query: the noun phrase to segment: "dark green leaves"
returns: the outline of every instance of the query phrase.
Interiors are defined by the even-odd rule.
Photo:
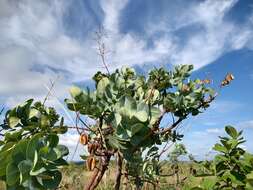
[[[230,136],[235,139],[238,137],[238,133],[234,127],[230,126],[226,126],[225,129],[226,133]]]
[[[34,163],[30,160],[25,160],[21,161],[18,165],[18,167],[20,175],[20,181],[21,185],[23,183],[30,178],[30,172],[32,168],[33,164]]]
[[[215,143],[215,147],[214,145],[213,150],[219,151],[220,152],[227,153],[228,152],[227,148],[217,143],[216,145]]]
[[[8,164],[6,170],[6,181],[7,185],[12,186],[18,182],[19,178],[19,173],[20,173],[18,168],[16,164],[11,162],[11,163]]]
[[[20,126],[18,125],[22,122],[21,121],[18,117],[12,116],[11,118],[10,116],[8,123],[9,121],[9,126],[12,128],[14,128],[18,126]]]
[[[242,132],[238,132],[234,127],[230,126],[225,126],[225,130],[229,137],[220,137],[220,143],[215,144],[213,149],[218,152],[213,161],[200,162],[202,167],[204,167],[206,171],[209,171],[209,175],[211,174],[213,177],[207,180],[214,179],[215,183],[211,184],[211,188],[216,190],[223,189],[224,186],[227,189],[246,189],[250,190],[252,183],[251,174],[253,170],[253,156],[242,149],[239,145],[245,142],[241,136]],[[204,185],[204,182],[201,182],[201,187]],[[210,164],[204,164],[208,162]]]
[[[89,134],[89,143],[88,148],[93,155],[94,149],[102,154],[109,151],[122,153],[124,159],[128,161],[129,165],[141,164],[135,168],[142,169],[141,163],[133,163],[132,156],[136,154],[138,158],[134,162],[142,160],[139,152],[161,144],[170,140],[174,142],[182,139],[182,135],[177,133],[174,126],[174,130],[165,130],[166,135],[162,133],[160,123],[165,115],[171,114],[173,118],[182,120],[187,118],[190,114],[196,116],[209,106],[209,104],[213,99],[213,91],[199,80],[192,80],[188,77],[193,69],[193,65],[183,65],[175,67],[171,72],[161,68],[151,70],[147,78],[136,73],[133,68],[124,67],[109,74],[98,72],[94,75],[95,87],[94,91],[84,90],[77,87],[72,87],[70,91],[71,98],[64,100],[70,110],[77,112],[85,117],[92,118],[96,123],[92,126],[92,130]],[[151,175],[145,177],[156,176],[158,167],[157,160],[149,160],[145,170]],[[150,181],[156,178],[149,178]]]
[[[58,144],[59,140],[58,134],[66,133],[66,127],[64,126],[63,119],[59,122],[59,117],[53,108],[45,106],[39,102],[35,102],[35,104],[32,99],[16,107],[6,113],[4,129],[5,130],[4,137],[0,150],[0,175],[2,179],[6,180],[7,189],[34,189],[38,190],[55,189],[59,184],[61,179],[61,175],[59,171],[60,167],[66,164],[64,158],[68,153],[67,147]]]
[[[19,141],[10,154],[10,158],[6,170],[6,181],[9,186],[26,186],[27,181],[32,181],[39,184],[39,183],[46,189],[53,189],[57,187],[59,183],[61,178],[61,174],[57,171],[62,162],[64,165],[65,163],[61,161],[68,153],[68,149],[62,145],[58,145],[58,137],[53,135],[42,137],[41,134],[38,134],[28,141],[26,140]],[[36,178],[32,177],[36,175]]]

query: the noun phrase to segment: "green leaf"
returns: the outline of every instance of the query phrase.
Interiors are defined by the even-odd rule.
[[[233,138],[237,138],[238,136],[238,134],[235,128],[231,126],[227,126],[226,125],[225,130],[227,133],[229,135]]]
[[[54,161],[58,159],[57,152],[56,154],[56,150],[55,148],[51,148],[47,146],[46,146],[42,148],[41,147],[39,154],[40,156],[41,154],[41,158],[42,156],[44,160],[45,159],[49,161]]]
[[[0,176],[5,176],[6,174],[6,168],[9,162],[10,163],[12,159],[11,156],[12,158],[12,149],[8,150],[6,150],[2,152],[1,150],[0,157]]]
[[[146,126],[141,123],[137,123],[132,126],[131,127],[131,135],[129,136],[132,136],[139,132],[140,131]]]
[[[161,112],[158,108],[154,107],[151,108],[150,117],[151,117],[150,122],[151,125],[155,124],[156,120],[157,121],[161,114]]]
[[[33,136],[30,140],[27,147],[26,152],[26,158],[31,160],[33,161],[34,159],[35,151],[39,149],[42,146],[41,141],[41,134],[37,134]]]
[[[117,127],[119,125],[122,119],[121,115],[117,113],[114,113],[114,117],[116,122]]]
[[[22,140],[17,144],[16,145],[14,149],[13,148],[12,156],[13,162],[17,164],[23,160],[27,159],[26,158],[26,152],[28,141],[28,139],[24,139]]]
[[[19,180],[20,173],[18,168],[16,164],[12,163],[10,163],[7,165],[6,172],[6,181],[7,185],[12,186],[18,182]]]
[[[88,156],[86,155],[80,155],[80,156],[82,160],[87,160]]]
[[[45,172],[42,174],[40,174],[40,176],[43,187],[45,187],[45,189],[56,189],[59,185],[61,181],[62,177],[61,173],[58,171],[51,172],[47,171],[49,172]]]
[[[34,168],[30,171],[30,175],[33,176],[39,176],[37,175],[41,174],[46,171],[46,168],[41,166],[42,167]]]
[[[16,127],[20,124],[21,120],[17,117],[10,117],[9,120],[9,125],[11,128],[15,128]]]
[[[29,115],[29,119],[36,118],[40,118],[41,114],[40,111],[34,108],[32,110],[31,108]]]
[[[219,152],[222,152],[227,153],[228,150],[223,146],[217,143],[216,145],[215,143],[215,147],[214,145],[213,150],[215,150]]]
[[[55,148],[54,149],[55,153],[56,151],[57,159],[58,159],[68,155],[69,153],[69,151],[67,147],[63,145],[59,145]]]
[[[70,93],[71,95],[74,99],[82,94],[82,90],[78,87],[76,86],[74,86],[70,88]]]
[[[30,176],[29,174],[32,168],[33,162],[32,164],[31,160],[25,160],[21,161],[18,165],[18,166],[20,173],[20,184],[21,184],[29,178]]]
[[[47,138],[47,140],[49,143],[49,147],[53,148],[57,146],[59,142],[59,137],[55,134],[49,134]]]
[[[210,178],[204,178],[204,180],[202,182],[202,186],[204,190],[213,190],[217,180],[215,179],[217,178],[212,178],[208,177]]]
[[[112,148],[119,149],[126,149],[126,148],[123,143],[123,141],[119,141],[119,139],[117,137],[110,135],[107,137],[108,143]]]
[[[146,122],[148,118],[148,113],[145,111],[139,111],[135,113],[134,116],[135,117],[140,121],[142,122]]]
[[[11,133],[7,132],[5,133],[5,137],[4,141],[7,142],[13,141],[14,142],[19,142],[17,141],[21,140],[23,131],[21,128],[21,130],[14,132]]]
[[[57,133],[58,134],[62,134],[66,133],[68,129],[67,126],[57,126],[53,128],[52,131],[53,132]]]
[[[110,83],[109,79],[107,77],[103,77],[98,83],[97,88],[97,94],[99,97],[103,97],[103,96],[105,93],[106,92],[106,88]]]

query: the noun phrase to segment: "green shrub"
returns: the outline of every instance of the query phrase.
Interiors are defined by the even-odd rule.
[[[247,152],[239,146],[245,142],[242,136],[242,131],[238,132],[234,127],[230,126],[226,126],[225,130],[228,136],[224,137],[220,137],[220,143],[215,144],[213,149],[218,152],[218,153],[212,161],[197,162],[206,169],[196,173],[194,177],[191,177],[188,181],[188,183],[185,187],[185,189],[200,190],[218,190],[222,189],[227,190],[238,190],[253,189],[252,183],[253,181],[253,155]]]
[[[33,103],[32,98],[23,104],[16,107],[10,110],[6,113],[4,124],[2,126],[2,130],[4,130],[4,138],[1,142],[0,157],[0,179],[6,182],[7,189],[12,190],[16,189],[20,190],[25,189],[41,190],[46,189],[55,189],[59,184],[61,180],[61,174],[59,170],[60,166],[67,164],[63,157],[67,155],[68,151],[67,147],[58,144],[59,140],[58,134],[65,133],[67,128],[63,124],[63,118],[58,126],[59,117],[53,108],[48,108],[39,102]]]

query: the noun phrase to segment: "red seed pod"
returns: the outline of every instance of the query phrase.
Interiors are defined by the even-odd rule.
[[[92,150],[92,148],[93,144],[88,144],[88,148],[87,148],[89,153],[91,154]]]
[[[92,156],[93,157],[88,157],[86,161],[86,164],[87,170],[91,171],[94,170],[94,169],[96,165],[96,159]]]
[[[88,135],[86,133],[82,133],[80,136],[80,143],[84,145],[87,145],[88,141]]]

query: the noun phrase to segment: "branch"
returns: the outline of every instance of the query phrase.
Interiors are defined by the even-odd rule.
[[[80,136],[81,134],[81,133],[79,129],[78,124],[79,118],[78,120],[79,116],[79,112],[75,112],[76,114],[76,118],[75,125],[76,129],[79,134]]]
[[[3,106],[0,112],[0,116],[2,114],[5,108],[5,106]]]
[[[102,158],[104,159],[101,159],[101,163],[99,172],[98,173],[96,172],[92,179],[92,182],[90,186],[86,187],[86,189],[84,190],[92,190],[96,189],[96,188],[102,179],[105,172],[108,168],[108,167],[110,160],[111,156],[109,155]]]
[[[41,105],[45,105],[46,101],[47,101],[49,96],[50,96],[51,92],[53,89],[58,78],[58,77],[53,81],[50,80],[51,85],[49,89],[46,85],[46,87],[48,90],[48,92],[46,96],[43,101],[43,104]]]
[[[115,190],[119,190],[120,188],[121,179],[122,173],[122,168],[123,160],[119,152],[117,154],[117,170],[115,182],[114,188]]]
[[[173,122],[173,123],[170,127],[163,129],[161,132],[157,133],[162,135],[167,133],[168,132],[172,132],[170,131],[179,125],[177,124],[179,124],[191,113],[187,113],[185,117],[181,118],[180,118],[175,122]],[[210,96],[208,100],[201,102],[199,106],[196,108],[199,109],[205,105],[206,104],[208,104],[214,100],[217,95],[216,93],[215,95],[211,97]]]
[[[96,32],[96,39],[95,39],[97,43],[98,47],[98,55],[101,57],[102,63],[108,74],[110,75],[110,72],[106,63],[105,59],[105,55],[107,52],[106,53],[105,43],[103,41],[103,36],[105,36],[105,32],[104,34],[102,30],[100,27],[99,31]]]
[[[71,126],[65,126],[69,129],[77,129],[78,127],[79,130],[90,131],[89,129],[79,127],[73,126],[75,127]]]
[[[177,124],[180,124],[183,120],[185,118],[180,118],[175,122],[170,126],[171,127],[166,128],[158,133],[158,134],[163,135],[167,133],[168,132],[172,132],[170,131],[179,125]]]
[[[170,141],[168,141],[166,143],[162,150],[160,153],[158,158],[160,159],[161,156],[162,156],[162,154],[164,154],[168,149],[171,148],[172,145],[174,145],[174,143],[171,144],[169,146],[168,145]],[[168,147],[167,147],[168,146]]]
[[[96,132],[94,130],[90,128],[90,126],[83,121],[79,115],[78,118],[83,125],[89,130],[93,132]]]

